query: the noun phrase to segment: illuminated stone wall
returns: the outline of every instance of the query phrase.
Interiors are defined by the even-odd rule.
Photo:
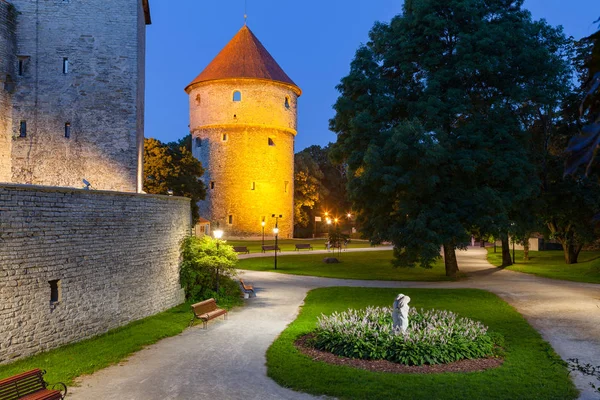
[[[267,234],[271,233],[275,222],[271,214],[284,215],[279,222],[280,237],[293,237],[293,177],[294,141],[296,133],[297,103],[297,88],[271,81],[244,79],[231,79],[198,84],[190,90],[190,127],[193,137],[193,152],[207,170],[203,178],[207,186],[206,200],[199,203],[201,215],[213,222],[213,230],[217,221],[229,236],[258,236],[262,233],[261,221],[265,217]],[[234,90],[241,92],[241,102],[232,101]],[[289,108],[284,104],[287,96]]]
[[[16,54],[15,56],[16,38],[15,34],[16,26],[16,10],[7,2],[0,1],[0,182],[11,182],[11,178],[12,120],[12,114],[11,83],[15,78]]]
[[[127,193],[92,191],[16,185],[0,186],[0,363],[2,363],[96,335],[138,319],[154,314],[179,304],[184,300],[179,281],[179,242],[190,233],[190,200],[185,198]],[[60,303],[52,306],[50,282],[60,280]]]
[[[17,55],[24,60],[23,76],[17,76],[16,92],[13,96],[12,134],[12,182],[82,188],[82,179],[86,179],[97,189],[135,192],[141,185],[141,147],[143,143],[145,28],[144,10],[141,0],[32,1],[28,0],[12,0],[18,12],[17,23]],[[20,137],[21,121],[26,121],[26,137]],[[70,138],[65,137],[65,125],[70,123]],[[63,69],[64,59],[68,59],[68,72]]]

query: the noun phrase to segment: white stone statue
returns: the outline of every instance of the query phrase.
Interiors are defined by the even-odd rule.
[[[393,304],[393,327],[395,331],[399,326],[403,333],[407,331],[408,325],[408,320],[409,308],[408,304],[411,300],[409,296],[406,296],[400,293],[396,298]]]

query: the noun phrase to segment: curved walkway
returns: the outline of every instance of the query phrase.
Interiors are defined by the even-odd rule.
[[[168,338],[133,355],[126,362],[107,368],[80,380],[81,386],[72,389],[71,399],[278,399],[312,399],[316,397],[282,388],[266,376],[265,354],[268,347],[288,324],[294,320],[308,290],[319,287],[334,286],[443,288],[479,288],[494,292],[516,308],[551,344],[563,359],[578,358],[583,362],[598,363],[600,356],[600,285],[553,280],[495,268],[485,261],[485,249],[471,248],[468,252],[457,252],[461,271],[469,273],[469,278],[459,282],[402,282],[345,280],[249,271],[243,273],[244,278],[254,283],[258,297],[247,300],[247,306],[231,312],[228,322],[216,321],[205,331],[199,326],[189,329],[176,337]],[[575,382],[582,391],[581,399],[597,399],[588,385],[589,379],[576,377]]]

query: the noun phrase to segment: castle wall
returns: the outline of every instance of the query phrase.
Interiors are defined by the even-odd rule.
[[[20,183],[81,187],[84,177],[97,189],[128,191],[134,192],[139,188],[141,147],[143,134],[143,80],[145,33],[140,22],[145,18],[141,0],[36,1],[26,0],[13,0],[18,13],[17,54],[24,63],[23,76],[17,76],[17,88],[13,97],[12,150],[12,182]],[[26,121],[26,137],[20,137],[21,121]],[[70,138],[65,138],[65,126],[70,123]],[[63,69],[64,59],[68,59],[68,72]]]
[[[0,330],[0,364],[15,359],[99,334],[127,323],[159,312],[181,303],[184,295],[179,282],[179,243],[190,231],[190,199],[176,197],[14,185],[0,185]],[[58,280],[59,304],[51,304],[52,291],[50,281]]]
[[[15,75],[16,58],[15,54],[16,46],[16,11],[12,5],[4,1],[0,1],[0,182],[11,182],[11,163],[12,137],[11,133],[12,127],[12,101],[11,97],[12,85]]]
[[[271,235],[275,222],[271,214],[284,215],[279,221],[280,237],[293,237],[293,173],[294,141],[296,133],[297,95],[290,86],[268,81],[240,79],[209,82],[194,86],[190,92],[190,127],[192,131],[194,156],[201,161],[205,169],[203,179],[207,187],[207,198],[199,203],[200,214],[211,221],[214,229],[217,223],[229,236],[256,236],[262,233],[261,220],[266,219],[266,235]],[[241,92],[242,101],[233,102],[233,93],[236,89]],[[284,106],[287,95],[289,108]]]

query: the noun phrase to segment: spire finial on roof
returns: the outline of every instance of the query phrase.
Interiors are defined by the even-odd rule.
[[[244,6],[245,4],[244,15],[244,25],[247,25],[247,0],[245,0]]]

